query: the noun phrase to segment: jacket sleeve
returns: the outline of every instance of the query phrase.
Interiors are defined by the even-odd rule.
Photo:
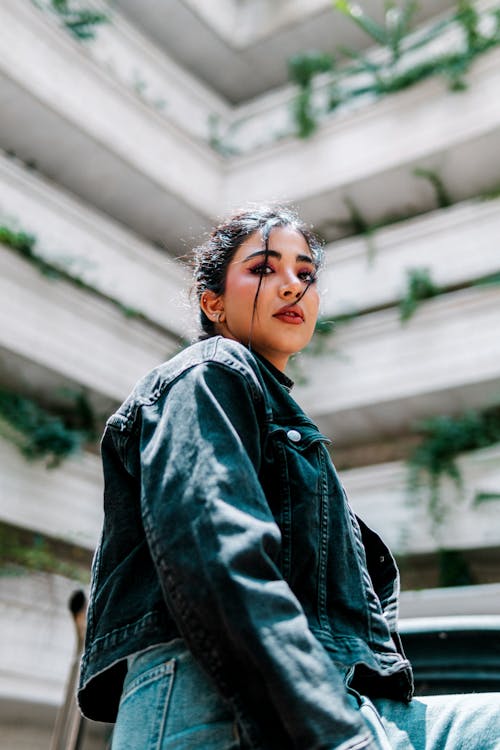
[[[258,479],[261,444],[262,405],[256,397],[255,385],[243,374],[216,363],[198,365],[184,373],[156,403],[142,408],[141,443],[141,500],[144,526],[168,607],[192,653],[233,708],[250,747],[310,750],[373,748],[372,738],[357,712],[350,707],[340,674],[310,630],[300,605],[280,573],[276,563],[281,537]]]

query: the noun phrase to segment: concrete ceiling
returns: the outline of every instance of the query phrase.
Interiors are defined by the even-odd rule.
[[[370,39],[352,22],[333,9],[330,0],[317,0],[308,3],[291,0],[278,3],[273,0],[272,14],[269,7],[271,0],[252,0],[248,2],[217,0],[210,5],[211,14],[195,0],[169,0],[168,5],[162,0],[114,0],[113,4],[154,42],[195,76],[233,104],[241,103],[287,83],[287,59],[294,54],[311,48],[333,54],[339,47],[362,49],[370,44]],[[455,6],[453,0],[422,0],[415,21],[417,23]],[[381,21],[383,8],[383,0],[366,0],[360,4],[368,14]],[[220,13],[225,11],[227,23],[221,23]]]

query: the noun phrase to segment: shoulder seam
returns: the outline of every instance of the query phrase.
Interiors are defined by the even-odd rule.
[[[257,365],[253,365],[251,360],[252,356],[250,351],[243,347],[246,357],[238,357],[236,353],[229,351],[220,351],[219,343],[227,339],[216,339],[212,350],[192,361],[177,368],[167,377],[160,379],[147,397],[142,397],[138,394],[129,403],[126,411],[116,412],[107,419],[106,426],[123,434],[131,434],[139,412],[143,407],[154,406],[168,389],[182,376],[201,365],[215,365],[226,369],[242,377],[249,388],[253,399],[263,402],[266,417],[270,417],[272,413],[265,396],[265,389],[259,377]]]

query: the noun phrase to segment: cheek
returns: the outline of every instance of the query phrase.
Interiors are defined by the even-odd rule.
[[[240,274],[228,274],[225,287],[224,299],[226,310],[230,311],[232,315],[236,315],[240,318],[245,318],[252,314],[253,308],[253,304],[257,287],[254,277]]]
[[[317,317],[319,310],[320,301],[320,297],[319,292],[317,286],[311,286],[305,294],[304,299],[307,303],[309,315],[313,315]]]
[[[225,293],[227,298],[231,300],[233,304],[237,303],[243,299],[246,299],[255,295],[256,287],[254,280],[251,278],[247,278],[239,276],[232,279],[228,278],[226,284],[226,289]]]

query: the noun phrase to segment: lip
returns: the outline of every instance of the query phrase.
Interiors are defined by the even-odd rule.
[[[275,313],[274,313],[273,317],[277,318],[283,322],[296,325],[300,324],[304,322],[304,315],[302,309],[297,305],[288,305],[280,309]]]

